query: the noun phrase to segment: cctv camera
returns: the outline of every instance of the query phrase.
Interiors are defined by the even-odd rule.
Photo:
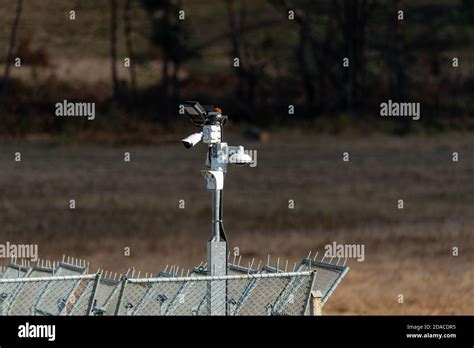
[[[229,158],[229,162],[234,164],[241,165],[249,164],[252,162],[252,158],[248,155],[244,153],[236,153]]]
[[[252,160],[251,156],[250,156],[244,152],[243,146],[239,146],[237,151],[230,156],[229,158],[229,162],[235,164],[240,165],[249,164],[253,161]]]
[[[203,133],[201,132],[197,133],[195,133],[183,139],[182,142],[185,147],[189,149],[190,148],[194,146],[202,140]]]

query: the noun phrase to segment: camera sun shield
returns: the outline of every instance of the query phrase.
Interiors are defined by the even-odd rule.
[[[204,108],[199,102],[193,101],[186,101],[183,105],[186,114],[190,117],[193,124],[199,127],[202,127],[206,122],[207,117],[207,113]]]

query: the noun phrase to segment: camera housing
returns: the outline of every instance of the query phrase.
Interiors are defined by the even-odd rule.
[[[191,121],[195,126],[199,127],[203,127],[206,125],[219,125],[224,126],[227,121],[227,116],[222,115],[221,110],[211,105],[202,106],[199,102],[195,101],[187,101],[182,104],[184,108],[185,113],[190,117]]]
[[[202,106],[198,101],[186,101],[183,105],[186,113],[190,118],[191,122],[196,126],[200,127],[203,131],[192,134],[182,140],[183,145],[188,149],[203,141],[208,147],[208,153],[206,157],[206,165],[213,173],[219,171],[226,174],[228,164],[244,165],[252,163],[252,158],[245,151],[243,146],[230,146],[225,142],[223,142],[223,127],[227,120],[227,116],[223,116],[221,109],[210,105]],[[208,185],[208,188],[212,186]],[[216,187],[214,184],[212,187]]]
[[[253,161],[252,160],[251,156],[246,153],[245,152],[243,146],[238,146],[234,147],[230,147],[231,151],[229,153],[229,157],[228,162],[233,164],[242,165],[249,164]]]
[[[203,132],[199,132],[190,135],[182,140],[183,145],[188,149],[194,146],[202,140],[203,136]]]
[[[207,117],[207,113],[203,106],[198,102],[196,101],[186,101],[186,102],[182,104],[184,108],[185,113],[190,117],[191,121],[194,125],[198,127],[202,127],[206,123]]]

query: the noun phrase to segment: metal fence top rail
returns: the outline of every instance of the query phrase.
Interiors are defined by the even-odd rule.
[[[301,271],[299,272],[292,272],[270,273],[243,274],[241,275],[214,276],[186,277],[172,277],[166,278],[162,277],[156,278],[131,278],[127,280],[130,283],[145,283],[168,282],[174,282],[197,281],[207,281],[226,280],[245,279],[268,278],[278,278],[287,277],[304,276],[308,276],[318,271]]]
[[[36,282],[55,281],[78,280],[82,280],[93,279],[98,275],[96,274],[89,274],[87,275],[82,275],[60,276],[41,277],[23,278],[14,278],[0,279],[0,284],[5,283],[31,282]]]
[[[314,266],[337,271],[344,271],[349,269],[349,267],[348,266],[338,265],[333,264],[305,258],[305,260],[304,258],[300,264],[300,265],[307,264],[311,267],[315,267]]]

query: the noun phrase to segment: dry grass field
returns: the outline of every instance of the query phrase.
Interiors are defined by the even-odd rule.
[[[474,314],[474,134],[448,134],[430,137],[412,136],[403,138],[375,135],[366,137],[292,134],[274,134],[268,143],[254,143],[236,134],[225,133],[229,144],[242,144],[258,153],[256,168],[231,167],[226,179],[224,220],[231,247],[239,247],[244,260],[248,258],[266,259],[267,254],[289,260],[291,264],[307,255],[310,249],[321,256],[328,242],[365,244],[365,261],[348,260],[351,269],[325,308],[326,314]],[[190,268],[206,258],[206,244],[210,231],[210,195],[205,189],[199,170],[203,168],[204,147],[187,150],[177,142],[146,146],[57,145],[46,142],[5,143],[0,146],[0,240],[15,243],[39,243],[40,258],[56,259],[65,254],[89,260],[93,269],[101,267],[122,273],[131,265],[140,271],[156,273],[169,264]],[[342,162],[343,151],[350,152],[350,162]],[[76,199],[76,210],[69,210],[69,199]],[[22,156],[22,162],[14,162],[14,154],[17,150]],[[453,151],[459,152],[460,162],[452,162]],[[131,162],[123,161],[124,152],[131,152]],[[397,209],[398,199],[404,199],[404,210]],[[288,200],[295,200],[295,209],[288,209]],[[459,256],[452,256],[452,247],[459,247]],[[127,246],[132,249],[128,258],[122,253]],[[404,295],[404,304],[397,303],[399,293]],[[181,198],[185,203],[185,209],[178,208]]]

